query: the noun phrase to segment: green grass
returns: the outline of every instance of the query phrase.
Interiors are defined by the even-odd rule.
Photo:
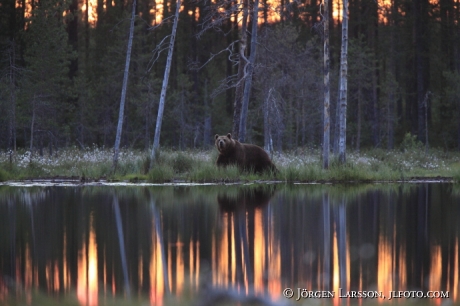
[[[347,162],[342,166],[332,154],[329,169],[322,169],[319,150],[303,149],[274,155],[273,160],[279,170],[276,174],[270,172],[259,174],[241,172],[235,167],[219,168],[214,164],[218,154],[215,150],[201,151],[197,150],[177,151],[166,149],[161,151],[156,161],[152,163],[147,153],[136,151],[122,151],[115,174],[112,168],[112,151],[95,148],[84,150],[73,148],[59,151],[56,156],[31,156],[29,152],[16,152],[11,163],[7,153],[0,153],[0,181],[60,177],[83,178],[87,180],[102,179],[134,182],[145,181],[156,183],[172,182],[223,183],[258,181],[311,182],[360,182],[408,180],[412,178],[426,178],[447,177],[458,183],[460,179],[460,153],[443,151],[432,149],[426,154],[423,148],[415,146],[408,150],[409,145],[402,150],[386,151],[377,149],[347,154]]]
[[[10,173],[3,169],[0,169],[0,182],[7,181],[9,179],[10,175]]]

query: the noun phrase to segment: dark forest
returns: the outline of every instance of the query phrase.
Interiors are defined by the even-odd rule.
[[[114,147],[129,31],[132,2],[121,0],[1,0],[0,7],[0,149],[54,150],[65,147]],[[398,147],[408,133],[430,146],[450,150],[460,148],[460,0],[349,0],[349,22],[347,140],[349,151],[376,147],[390,150]],[[247,141],[264,145],[264,105],[268,105],[273,145],[277,151],[320,146],[322,139],[322,113],[323,93],[321,5],[320,0],[309,0],[272,2],[263,0],[259,4],[257,49],[247,120]],[[252,16],[255,1],[229,1],[185,0],[181,7],[162,128],[161,146],[179,149],[209,147],[213,142],[213,135],[232,131],[234,102],[239,80],[237,43],[244,9],[249,12],[246,56],[250,57]],[[152,144],[167,52],[163,44],[171,30],[176,1],[138,0],[135,9],[136,14],[121,147],[136,149],[149,149]],[[341,3],[333,0],[330,20],[331,84],[331,141],[335,138],[341,35]]]

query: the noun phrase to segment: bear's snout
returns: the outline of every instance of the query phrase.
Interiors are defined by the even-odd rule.
[[[220,148],[223,148],[225,144],[226,143],[222,140],[220,140],[218,144]]]

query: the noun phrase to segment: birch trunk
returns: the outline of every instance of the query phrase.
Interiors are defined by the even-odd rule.
[[[341,53],[340,76],[340,113],[339,136],[339,163],[344,164],[346,161],[346,126],[347,104],[347,64],[348,42],[348,0],[343,0],[343,7],[342,30],[342,42]]]
[[[36,97],[34,96],[32,103],[32,112],[31,125],[30,142],[30,161],[32,158],[33,152],[34,134],[35,116],[36,109],[35,105],[36,103],[35,101]]]
[[[323,146],[322,150],[323,168],[328,170],[329,164],[330,138],[330,93],[329,70],[330,63],[329,56],[329,12],[328,4],[329,0],[325,0],[324,3],[323,21],[324,23],[324,93],[323,116]]]
[[[264,118],[264,149],[268,152],[272,153],[273,151],[273,145],[271,131],[270,112],[270,104],[271,96],[273,89],[274,88],[270,88],[268,95],[264,102],[263,108]]]
[[[131,54],[133,37],[135,16],[136,0],[133,1],[132,13],[131,17],[130,28],[126,58],[124,75],[122,89],[120,104],[118,123],[115,143],[114,150],[113,163],[112,167],[114,173],[116,170],[118,161],[119,151],[120,144],[122,131],[124,116],[124,110],[125,106],[126,94],[128,79]]]
[[[253,9],[252,25],[251,36],[251,47],[249,60],[247,74],[244,85],[244,90],[243,97],[241,114],[240,118],[239,137],[239,142],[245,142],[246,132],[246,125],[248,109],[249,102],[252,84],[252,77],[255,63],[257,46],[258,26],[258,18],[259,4],[259,0],[254,0]]]
[[[242,0],[243,8],[243,14],[241,30],[239,45],[239,56],[238,73],[238,77],[235,95],[234,108],[233,121],[232,136],[235,140],[239,138],[239,133],[241,112],[243,95],[244,91],[244,87],[245,69],[247,60],[246,59],[247,35],[248,4],[248,0]]]
[[[8,111],[8,130],[7,147],[8,151],[16,152],[16,95],[17,97],[16,90],[16,51],[16,47],[15,42],[11,42],[11,48],[9,52],[9,61],[10,59],[9,68],[9,78],[10,84],[9,82],[10,94],[10,103]]]
[[[158,113],[157,118],[153,145],[151,153],[151,158],[152,164],[156,161],[159,148],[160,135],[165,101],[170,71],[173,53],[178,21],[181,3],[181,0],[177,0],[175,15],[172,32],[171,35],[169,48],[164,76],[160,98]]]
[[[361,82],[358,86],[358,91],[357,108],[357,135],[356,146],[356,150],[359,154],[360,151],[361,133],[361,111],[362,95],[362,91]]]

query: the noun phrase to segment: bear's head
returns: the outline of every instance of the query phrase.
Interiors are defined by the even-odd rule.
[[[217,133],[215,136],[215,145],[218,150],[220,153],[224,153],[234,146],[234,141],[230,133],[229,133],[225,136],[219,136]]]

